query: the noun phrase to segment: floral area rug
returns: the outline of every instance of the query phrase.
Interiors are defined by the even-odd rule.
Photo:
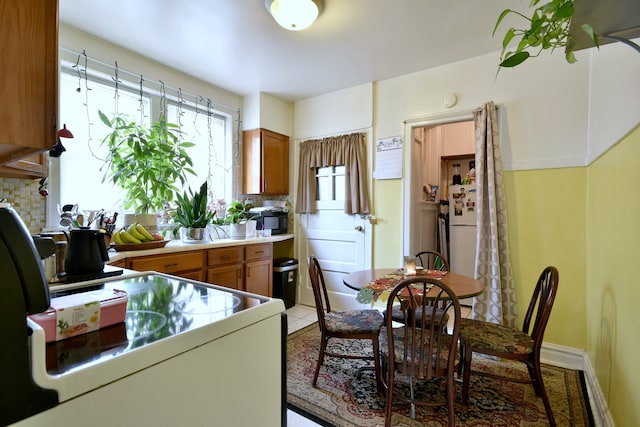
[[[358,372],[359,368],[366,366],[370,362],[327,357],[320,371],[317,388],[313,388],[311,384],[319,350],[320,334],[317,323],[288,335],[287,380],[288,408],[324,426],[351,427],[365,427],[384,426],[384,399],[377,395],[373,372],[369,370]],[[542,400],[536,396],[531,385],[497,380],[472,374],[469,406],[460,405],[461,387],[459,383],[456,406],[456,426],[546,426],[548,423]],[[582,371],[569,370],[544,364],[542,368],[547,390],[558,426],[594,426]],[[425,408],[416,408],[416,421],[409,418],[409,405],[395,400],[392,426],[447,426],[447,407]],[[526,366],[519,364],[474,354],[472,369],[526,376]],[[342,351],[348,353],[371,351],[370,343],[347,340],[330,339],[329,345],[334,352]],[[423,394],[434,390],[421,390]]]

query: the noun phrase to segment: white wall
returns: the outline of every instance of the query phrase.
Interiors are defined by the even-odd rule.
[[[468,113],[491,99],[501,107],[502,130],[501,144],[505,170],[519,170],[560,167],[585,166],[637,125],[640,111],[640,55],[624,44],[614,43],[604,47],[577,52],[578,63],[567,65],[563,55],[557,52],[551,55],[546,52],[514,69],[501,70],[496,78],[498,52],[484,55],[444,66],[374,83],[373,99],[366,97],[367,84],[295,102],[294,128],[296,140],[366,126],[372,118],[375,138],[404,134],[404,120]],[[456,93],[458,104],[447,110],[440,101],[447,93]],[[370,100],[374,113],[367,112]]]
[[[590,53],[592,62],[590,79],[591,95],[589,106],[589,144],[587,157],[590,162],[594,160],[608,149],[612,143],[618,141],[628,133],[640,122],[640,53],[621,43],[614,43],[603,46],[598,50],[591,48]],[[635,39],[636,44],[640,44],[640,39]]]
[[[244,97],[242,111],[242,129],[247,130],[259,128],[263,128],[289,136],[291,136],[293,131],[293,104],[286,102],[266,93],[256,93]]]
[[[85,50],[88,56],[112,65],[117,61],[119,68],[132,72],[142,74],[147,78],[157,81],[162,80],[167,86],[176,87],[181,87],[184,91],[210,98],[214,102],[226,105],[234,109],[240,108],[242,104],[242,98],[238,95],[216,87],[179,71],[180,64],[175,64],[171,67],[163,65],[127,50],[126,47],[117,46],[72,27],[60,23],[59,32],[59,47],[81,52]]]
[[[369,83],[299,101],[294,104],[294,133],[297,140],[307,139],[352,132],[371,128],[373,121],[373,109],[374,103],[372,87],[373,83]]]
[[[581,58],[580,62],[569,67],[561,55],[533,60],[520,68],[511,70],[501,70],[496,78],[498,54],[490,54],[397,78],[378,82],[376,94],[376,132],[380,137],[403,133],[403,121],[407,118],[469,112],[492,100],[501,107],[501,118],[506,120],[502,122],[501,144],[505,169],[531,169],[548,167],[584,165],[587,139],[588,62]],[[446,109],[441,103],[442,96],[450,91],[458,96],[458,104],[451,109]]]

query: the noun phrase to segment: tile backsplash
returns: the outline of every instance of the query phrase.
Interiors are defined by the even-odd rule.
[[[39,181],[37,180],[10,178],[0,178],[0,198],[5,198],[12,206],[20,216],[32,235],[40,232],[45,225],[46,221],[46,199],[38,193]]]

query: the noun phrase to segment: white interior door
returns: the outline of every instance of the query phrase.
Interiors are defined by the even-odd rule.
[[[344,285],[342,279],[346,274],[371,267],[371,252],[370,225],[368,220],[358,215],[344,214],[344,166],[318,169],[318,192],[317,213],[301,215],[299,236],[300,242],[299,303],[311,306],[315,305],[308,275],[307,257],[314,254],[318,259],[322,268],[332,307],[336,309],[361,308],[363,306],[355,301],[355,292]]]

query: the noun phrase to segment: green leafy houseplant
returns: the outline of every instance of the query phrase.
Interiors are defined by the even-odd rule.
[[[518,15],[529,23],[529,28],[519,29],[512,27],[508,29],[503,39],[499,67],[514,67],[520,64],[530,57],[536,57],[544,50],[549,49],[564,48],[566,62],[571,63],[576,62],[574,51],[574,36],[570,30],[570,21],[575,11],[573,0],[553,0],[538,6],[541,0],[531,0],[530,7],[537,6],[530,18],[519,12],[511,9],[505,9],[499,17],[493,31],[494,35],[505,17],[510,14]],[[593,41],[594,46],[599,46],[599,39],[590,25],[585,24],[580,27]],[[509,44],[515,39],[520,39],[515,50],[509,50]]]
[[[255,215],[253,215],[248,211],[254,206],[250,203],[244,204],[238,201],[233,201],[227,210],[227,215],[224,221],[233,224],[237,224],[245,222],[255,217]]]
[[[107,169],[103,178],[103,183],[107,178],[127,192],[123,203],[126,209],[134,208],[136,214],[157,212],[161,210],[165,201],[172,201],[186,182],[186,173],[194,174],[192,161],[186,150],[194,146],[193,142],[180,142],[178,126],[168,122],[164,117],[148,126],[139,125],[133,120],[127,120],[123,115],[117,115],[111,120],[103,112],[99,111],[100,120],[112,130],[101,141],[108,149],[105,165]]]
[[[185,190],[184,195],[176,194],[176,199],[177,207],[174,219],[175,226],[173,230],[174,237],[180,227],[192,229],[201,229],[205,228],[210,224],[214,224],[216,212],[208,210],[207,197],[208,185],[205,180],[197,192],[193,193],[190,187],[188,195]]]

